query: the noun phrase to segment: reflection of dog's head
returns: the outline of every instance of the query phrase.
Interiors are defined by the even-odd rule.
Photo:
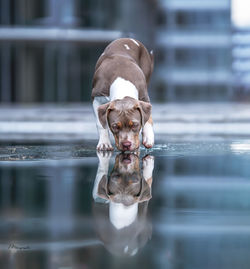
[[[105,247],[113,254],[121,256],[122,255],[129,256],[137,254],[138,249],[145,245],[149,238],[150,238],[152,229],[147,219],[147,208],[148,202],[151,198],[151,188],[142,175],[140,168],[140,161],[138,156],[134,154],[118,154],[116,158],[115,164],[109,178],[105,174],[102,178],[98,186],[98,196],[109,201],[109,205],[105,204],[94,204],[94,214],[97,225],[97,229],[101,239],[104,243]]]
[[[134,204],[149,200],[151,199],[151,189],[147,182],[141,175],[140,169],[139,160],[138,156],[134,154],[120,154],[116,156],[116,160],[115,165],[110,175],[109,181],[106,175],[103,176],[99,184],[98,189],[98,195],[102,198],[110,201],[116,203],[120,203],[126,206],[130,206]]]

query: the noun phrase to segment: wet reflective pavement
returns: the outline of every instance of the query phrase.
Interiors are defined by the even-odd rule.
[[[219,139],[205,141],[199,140],[162,143],[158,142],[152,151],[141,150],[140,154],[96,154],[93,140],[85,144],[15,145],[0,145],[0,268],[35,268],[191,268],[250,268],[250,141],[246,140]]]

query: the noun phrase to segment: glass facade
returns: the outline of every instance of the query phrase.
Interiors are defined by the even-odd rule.
[[[5,29],[11,36],[13,26],[26,30],[35,29],[42,40],[35,42],[31,40],[16,41],[0,38],[0,102],[90,102],[91,82],[95,64],[103,49],[113,38],[105,41],[87,42],[91,34],[86,34],[85,42],[70,41],[60,42],[54,37],[54,41],[46,41],[41,29],[80,30],[100,30],[97,34],[107,35],[105,31],[116,31],[121,36],[133,36],[141,41],[150,49],[155,49],[155,68],[150,87],[150,94],[152,101],[227,101],[237,99],[237,91],[234,92],[235,79],[232,75],[230,0],[213,1],[179,0],[154,1],[150,0],[123,0],[118,2],[114,0],[103,1],[99,0],[90,1],[68,0],[59,1],[55,0],[37,1],[26,0],[18,1],[0,0],[0,19],[1,29]],[[233,66],[233,71],[239,68],[238,61]],[[236,80],[240,80],[242,76],[236,73]]]
[[[230,34],[231,30],[230,17],[230,1],[202,1],[202,4],[197,1],[170,1],[159,1],[158,24],[156,32],[156,46],[158,49],[158,55],[156,69],[155,87],[158,89],[157,93],[165,89],[162,100],[167,101],[219,101],[232,100],[231,73],[231,43]]]
[[[145,20],[150,21],[147,12],[150,2],[146,5],[141,1],[137,1],[134,14],[130,12],[131,1],[116,1],[112,0],[104,1],[97,0],[93,1],[62,0],[64,1],[51,0],[34,2],[28,0],[18,1],[0,0],[0,19],[1,29],[14,38],[20,39],[17,41],[0,39],[0,102],[75,102],[90,101],[92,78],[96,61],[104,48],[114,37],[108,37],[103,41],[106,34],[105,30],[117,31],[120,36],[128,36],[130,32],[140,36],[145,36],[144,43],[148,37],[141,30],[141,24],[146,25]],[[54,33],[54,40],[47,42],[46,38],[53,38],[53,33],[45,33],[46,29],[56,29],[65,30],[65,36],[69,30],[88,30],[84,42],[78,42],[77,38],[72,42],[58,42]],[[141,6],[145,7],[140,16],[140,23],[132,30],[137,13]],[[96,41],[91,43],[87,40],[96,34]],[[13,33],[13,26],[19,29],[18,34]],[[29,37],[31,30],[36,37]],[[35,38],[41,37],[40,41],[33,42]],[[128,13],[132,17],[127,21]]]

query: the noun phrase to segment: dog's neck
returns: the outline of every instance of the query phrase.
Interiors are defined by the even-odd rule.
[[[131,97],[137,100],[138,100],[138,91],[134,84],[129,81],[124,79],[120,77],[117,77],[111,85],[110,88],[110,101],[112,101],[118,99],[122,99],[127,96]]]

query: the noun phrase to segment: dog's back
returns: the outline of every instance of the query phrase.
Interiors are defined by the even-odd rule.
[[[136,40],[128,38],[122,38],[112,42],[110,45],[108,45],[98,60],[96,65],[93,83],[92,98],[99,96],[109,96],[109,92],[110,86],[117,77],[121,77],[127,80],[132,82],[138,90],[139,94],[139,100],[149,102],[149,96],[148,98],[147,88],[153,68],[153,54],[148,52],[142,43]]]
[[[147,49],[145,47],[141,42],[134,39],[126,38],[121,38],[114,41],[108,45],[99,59],[96,65],[96,71],[106,57],[126,57],[131,59],[129,60],[134,60],[142,70],[145,76],[147,83],[149,82],[153,69],[154,61],[153,56],[153,52],[149,53]]]

